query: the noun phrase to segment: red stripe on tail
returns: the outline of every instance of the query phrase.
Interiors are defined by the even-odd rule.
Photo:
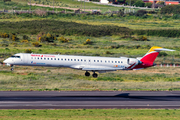
[[[143,57],[140,61],[142,62],[149,63],[153,63],[158,55],[160,53],[158,52],[153,52],[149,53]]]

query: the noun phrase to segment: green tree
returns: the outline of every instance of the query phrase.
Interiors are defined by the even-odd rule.
[[[162,14],[171,14],[171,13],[175,14],[179,14],[180,12],[180,5],[168,5],[164,7],[163,7],[160,12]]]
[[[144,7],[145,3],[143,1],[139,0],[135,2],[134,5],[138,7]]]
[[[3,2],[12,1],[10,0],[3,0]]]
[[[134,5],[137,0],[126,0],[126,4],[129,5]]]
[[[145,7],[151,8],[152,4],[151,2],[146,2],[145,5]]]

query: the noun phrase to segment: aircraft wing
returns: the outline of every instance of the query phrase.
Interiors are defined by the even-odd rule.
[[[102,73],[103,72],[110,71],[123,70],[123,68],[117,67],[111,67],[97,66],[87,66],[89,65],[85,66],[77,65],[75,66],[71,66],[71,68],[78,69],[86,71],[96,71]]]
[[[122,70],[122,68],[113,68],[105,67],[101,68],[103,67],[98,68],[94,67],[95,68],[91,67],[90,68],[88,67],[84,67],[86,68],[82,68],[82,70],[87,71],[111,71]]]

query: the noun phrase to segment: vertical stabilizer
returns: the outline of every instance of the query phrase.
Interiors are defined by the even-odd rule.
[[[158,55],[160,51],[174,51],[174,50],[162,48],[163,47],[154,46],[152,47],[151,48],[143,57],[140,61],[143,62],[149,63],[153,63]]]

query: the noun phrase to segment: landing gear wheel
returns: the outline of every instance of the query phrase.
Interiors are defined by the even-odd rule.
[[[90,73],[86,71],[85,74],[85,76],[90,76]]]
[[[15,69],[11,68],[11,72],[12,71]]]
[[[97,76],[99,75],[95,73],[94,72],[92,76],[95,78],[99,77]]]

